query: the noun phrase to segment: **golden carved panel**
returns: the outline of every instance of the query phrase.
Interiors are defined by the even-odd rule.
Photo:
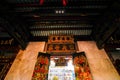
[[[75,44],[47,44],[47,52],[74,52],[76,48],[75,49]]]
[[[74,39],[73,36],[49,36],[48,43],[74,43]]]
[[[60,36],[49,36],[48,43],[47,42],[46,52],[51,53],[63,53],[61,52],[68,53],[72,53],[76,51],[76,46],[75,45],[73,36],[68,36],[62,35]]]

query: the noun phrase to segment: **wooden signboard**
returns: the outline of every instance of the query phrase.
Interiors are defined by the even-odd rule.
[[[75,50],[75,44],[69,44],[71,43],[63,44],[59,44],[55,43],[57,44],[47,44],[47,52],[74,52]]]
[[[63,35],[65,36],[50,36],[47,44],[46,51],[48,53],[56,54],[60,53],[64,53],[68,54],[72,53],[76,51],[76,46],[75,45],[73,36],[67,36]]]

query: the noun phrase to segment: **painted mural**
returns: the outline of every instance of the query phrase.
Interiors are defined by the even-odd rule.
[[[50,55],[46,53],[39,53],[36,64],[35,65],[34,71],[32,76],[32,80],[47,80],[49,67]]]
[[[77,53],[73,54],[73,60],[74,68],[75,72],[76,80],[92,80],[92,78],[89,66],[87,60],[87,59],[84,52],[80,52],[82,53]]]

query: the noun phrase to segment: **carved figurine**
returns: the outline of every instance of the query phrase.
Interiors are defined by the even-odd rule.
[[[55,47],[55,50],[59,50],[60,48],[59,44],[58,46],[57,44]]]
[[[67,46],[65,45],[63,45],[62,50],[66,51],[67,50]]]
[[[51,51],[53,50],[53,45],[49,45],[48,50]]]

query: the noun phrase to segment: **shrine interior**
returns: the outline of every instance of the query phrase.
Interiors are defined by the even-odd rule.
[[[77,63],[75,61],[77,56],[78,57],[83,56],[85,60],[85,63],[81,63],[80,62],[79,67],[81,66],[85,68],[87,67],[87,70],[88,70],[90,75],[88,80],[96,80],[94,76],[92,79],[92,72],[88,68],[91,68],[91,66],[89,67],[89,58],[87,59],[88,55],[85,54],[89,54],[83,51],[80,52],[80,48],[78,43],[82,43],[82,41],[87,41],[95,42],[95,46],[96,45],[98,50],[102,50],[104,49],[112,64],[119,75],[120,75],[120,12],[120,0],[1,0],[0,3],[0,80],[8,80],[7,78],[5,79],[6,75],[9,74],[8,72],[15,61],[16,57],[20,51],[21,50],[26,52],[29,46],[30,45],[35,42],[45,42],[44,50],[36,56],[38,62],[40,57],[41,56],[45,55],[43,53],[49,54],[44,56],[45,57],[49,59],[49,63],[55,65],[49,65],[49,67],[47,63],[40,64],[42,63],[36,62],[35,68],[36,70],[37,63],[49,69],[46,74],[41,76],[47,77],[45,76],[47,75],[48,80],[52,80],[51,74],[47,74],[51,72],[49,71],[54,71],[59,68],[58,66],[63,66],[70,65],[74,67],[75,64],[78,67]],[[63,78],[59,76],[60,80],[77,80],[75,77],[79,77],[80,78],[77,74],[74,69],[70,70],[66,68],[66,69],[63,67],[59,70],[61,75],[58,76],[64,75],[60,72],[64,70],[68,71],[67,73],[63,72],[66,74],[70,72],[72,76],[72,77],[68,79],[67,77]],[[63,60],[64,61],[59,63],[59,60]],[[34,80],[35,79],[33,74],[32,80]],[[41,78],[43,79],[37,79],[40,80],[46,80],[46,79]],[[71,61],[73,60],[73,64],[69,61]],[[35,50],[37,49],[33,47],[34,51]],[[32,73],[34,74],[35,69]],[[55,73],[51,73],[52,74],[56,74],[57,72]],[[52,55],[50,56],[48,58],[48,55]],[[53,79],[53,80],[57,80],[58,79]],[[20,80],[24,80],[26,79],[22,79]],[[85,79],[81,79],[79,80],[83,80]],[[79,55],[77,54],[82,53]],[[58,67],[57,69],[56,66]]]

